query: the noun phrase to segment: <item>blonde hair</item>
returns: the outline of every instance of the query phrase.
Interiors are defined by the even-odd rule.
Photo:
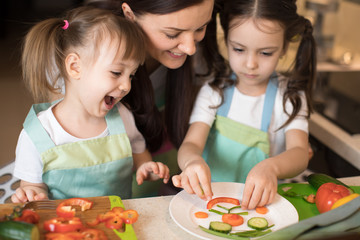
[[[110,11],[86,6],[88,7],[80,7],[69,11],[64,18],[52,18],[40,22],[30,29],[25,38],[22,55],[22,68],[23,78],[33,97],[35,102],[49,101],[48,100],[51,93],[58,93],[58,81],[62,79],[66,81],[67,77],[65,66],[65,58],[70,51],[75,51],[79,48],[86,48],[93,52],[94,62],[99,52],[100,45],[105,38],[118,39],[118,51],[120,48],[120,44],[125,44],[122,49],[126,49],[123,55],[123,60],[132,59],[142,64],[145,60],[146,53],[145,38],[143,32],[136,24],[122,17],[117,16]],[[67,29],[63,29],[65,24],[64,20],[68,21],[69,25]]]

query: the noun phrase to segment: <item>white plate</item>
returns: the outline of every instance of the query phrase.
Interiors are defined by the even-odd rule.
[[[183,229],[191,234],[203,239],[225,239],[210,234],[203,231],[198,227],[199,225],[208,228],[211,221],[221,221],[221,216],[217,214],[210,212],[209,213],[209,217],[205,219],[201,219],[195,218],[194,213],[198,211],[208,212],[206,208],[207,202],[194,195],[189,194],[183,190],[173,197],[170,203],[169,208],[170,214],[175,223]],[[277,193],[274,200],[274,202],[267,206],[269,212],[264,215],[256,213],[255,210],[246,210],[250,213],[247,215],[242,215],[245,221],[241,226],[233,227],[233,231],[251,230],[246,223],[249,218],[257,216],[265,217],[268,221],[270,225],[274,224],[274,227],[270,228],[274,231],[278,230],[294,223],[298,222],[298,214],[294,206],[284,198]],[[212,190],[215,197],[232,197],[241,200],[244,186],[245,185],[241,183],[221,182],[212,183]],[[222,203],[219,205],[226,207],[231,207],[234,205],[227,203]],[[240,209],[238,210],[234,210],[234,212],[244,211]],[[221,208],[216,210],[224,211]],[[215,210],[218,207],[214,207]]]

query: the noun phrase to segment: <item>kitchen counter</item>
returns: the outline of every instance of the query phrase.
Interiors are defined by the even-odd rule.
[[[171,239],[172,240],[194,240],[198,238],[188,233],[177,225],[172,219],[169,212],[169,205],[171,200],[174,196],[163,196],[159,197],[142,198],[127,200],[123,200],[126,209],[134,209],[138,211],[140,217],[137,222],[133,225],[136,234],[139,240],[151,240],[155,239],[160,240],[164,239],[165,240]],[[339,179],[346,184],[352,186],[360,186],[360,176],[355,177],[343,178]]]
[[[309,130],[312,135],[321,142],[327,147],[332,150],[348,162],[360,170],[360,134],[351,135],[344,130],[333,123],[320,114],[315,112],[311,116],[309,123]]]

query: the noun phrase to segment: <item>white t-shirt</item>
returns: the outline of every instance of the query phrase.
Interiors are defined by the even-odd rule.
[[[35,183],[42,183],[43,164],[41,160],[40,154],[37,150],[34,144],[24,129],[22,129],[17,143],[15,163],[14,176],[25,181]],[[59,145],[97,138],[105,137],[109,135],[109,130],[105,129],[100,135],[92,138],[84,139],[78,138],[73,136],[64,130],[56,119],[52,111],[52,106],[48,109],[39,113],[38,117],[42,125],[49,135],[55,145]],[[115,106],[117,106],[127,134],[128,135],[133,153],[141,153],[145,151],[146,144],[143,137],[136,127],[132,113],[123,105],[120,103]]]
[[[291,129],[298,129],[308,133],[308,122],[306,118],[307,109],[306,100],[304,94],[301,95],[302,101],[302,107],[297,117],[290,122],[285,128],[275,131],[277,129],[286,122],[289,117],[283,110],[283,95],[285,88],[285,82],[279,80],[279,87],[276,96],[272,118],[269,128],[270,156],[274,156],[286,150],[285,149],[285,132]],[[243,94],[235,87],[234,93],[228,115],[228,118],[246,125],[259,129],[261,129],[262,112],[264,104],[265,94],[258,96],[248,96]],[[203,122],[207,124],[211,127],[215,119],[217,108],[211,108],[208,106],[218,106],[221,101],[220,95],[207,84],[205,84],[201,89],[197,97],[190,119],[190,124],[196,122]],[[287,112],[291,113],[293,108],[289,100],[286,104]]]

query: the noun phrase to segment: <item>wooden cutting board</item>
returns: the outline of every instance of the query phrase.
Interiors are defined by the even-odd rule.
[[[76,212],[75,216],[80,218],[85,226],[87,222],[96,219],[97,215],[109,211],[114,207],[122,207],[125,209],[120,197],[116,196],[105,196],[101,197],[90,197],[86,199],[93,201],[93,205],[91,209],[82,212],[79,208],[76,208]],[[131,224],[126,224],[125,232],[120,232],[116,230],[112,230],[105,227],[104,223],[99,223],[101,224],[91,228],[95,228],[103,230],[107,236],[109,240],[116,239],[135,240],[137,239],[135,233]],[[46,231],[43,228],[43,222],[52,218],[57,217],[56,213],[56,209],[47,210],[41,209],[35,210],[40,216],[40,221],[38,225],[41,235],[41,240],[44,240]],[[4,216],[6,214],[11,214],[15,206],[19,206],[19,204],[10,203],[8,204],[0,204],[0,216]],[[52,200],[57,205],[64,200]]]

